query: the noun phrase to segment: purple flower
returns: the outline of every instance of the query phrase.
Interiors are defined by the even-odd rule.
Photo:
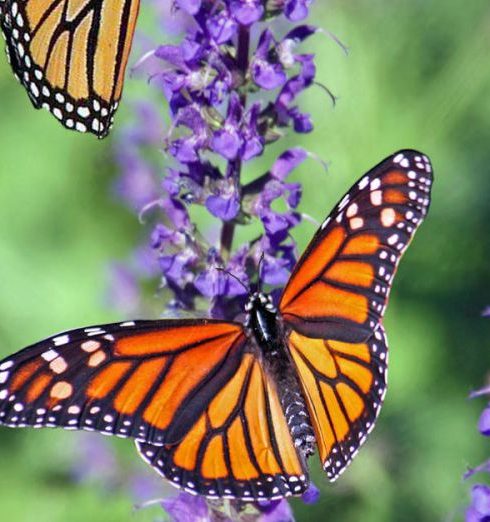
[[[119,309],[124,315],[129,317],[135,315],[141,307],[139,281],[131,269],[127,266],[120,263],[113,263],[110,268],[109,285],[109,289],[107,299],[110,306]]]
[[[313,504],[319,501],[320,491],[313,483],[310,483],[310,486],[302,496],[302,500],[307,504]]]
[[[200,273],[195,280],[195,285],[199,292],[206,297],[211,298],[222,296],[232,297],[247,294],[247,276],[239,260],[240,254],[235,259],[231,260],[229,267],[224,267],[222,262],[217,252],[213,249],[208,253],[207,266],[209,267]]]
[[[245,26],[249,26],[261,19],[264,13],[264,9],[262,0],[230,0],[230,9],[237,22]]]
[[[204,498],[183,492],[177,496],[164,499],[160,502],[163,508],[167,513],[172,521],[177,522],[191,521],[196,522],[211,522],[208,506]]]
[[[182,9],[187,12],[191,15],[194,15],[198,13],[202,3],[202,0],[175,0],[177,5]]]
[[[235,160],[243,144],[243,139],[241,135],[240,123],[242,116],[242,106],[238,94],[232,93],[230,97],[230,102],[228,108],[228,113],[225,121],[221,128],[214,133],[211,145],[211,149],[220,154],[226,159],[231,160]]]
[[[239,212],[240,206],[238,195],[235,193],[227,195],[210,195],[206,201],[206,207],[212,215],[224,221],[229,221],[235,218]]]
[[[279,500],[275,501],[263,501],[259,503],[259,510],[263,513],[260,519],[261,522],[294,522],[294,517],[291,509],[288,502],[285,500]]]
[[[472,498],[472,502],[466,513],[466,522],[490,522],[490,487],[486,485],[478,484],[473,486],[471,494]],[[478,428],[481,434],[488,437],[490,436],[490,404],[489,402],[480,416],[478,423]],[[467,471],[464,475],[463,479],[467,479],[478,473],[490,473],[490,459],[476,467]],[[490,395],[490,385],[475,391],[470,394],[470,398],[474,398],[483,396]]]
[[[261,155],[264,149],[265,139],[260,133],[258,126],[259,119],[261,108],[261,103],[254,103],[246,113],[243,119],[242,132],[243,144],[241,156],[243,161],[247,161],[257,156]]]
[[[235,36],[238,30],[238,24],[227,9],[224,8],[216,14],[209,17],[206,22],[206,27],[209,32],[209,35],[216,44],[225,44]]]
[[[145,470],[145,472],[136,472],[130,475],[128,487],[134,500],[140,505],[157,498],[162,495],[162,481],[154,474]]]
[[[272,177],[282,181],[296,168],[307,159],[308,155],[307,151],[299,147],[295,147],[286,151],[279,156],[271,168],[270,173]]]
[[[273,35],[271,31],[266,29],[260,37],[259,44],[252,63],[252,77],[257,85],[267,90],[273,90],[281,86],[286,82],[287,78],[283,65],[277,60],[273,58],[272,47],[275,43]]]
[[[472,487],[471,494],[472,502],[466,513],[466,522],[489,522],[490,518],[490,487],[482,484],[477,484]]]
[[[312,55],[305,55],[298,60],[301,62],[301,69],[300,73],[289,80],[282,89],[275,103],[275,109],[277,112],[279,125],[288,126],[292,122],[295,131],[301,133],[311,132],[313,126],[309,115],[300,111],[298,107],[292,105],[297,96],[310,86],[313,82],[316,71]]]
[[[153,8],[157,13],[161,28],[165,34],[178,35],[190,28],[192,20],[188,13],[183,9],[175,9],[176,5],[173,0],[153,0]]]
[[[482,434],[486,436],[490,436],[490,403],[484,410],[481,415],[479,421],[478,426],[479,430]]]
[[[284,8],[285,15],[292,21],[299,21],[304,19],[308,16],[309,12],[309,7],[313,0],[286,0]]]
[[[94,434],[82,433],[77,435],[77,451],[73,453],[74,457],[72,467],[72,477],[77,482],[96,482],[101,484],[106,488],[113,488],[118,484],[121,475],[121,471],[109,441]]]

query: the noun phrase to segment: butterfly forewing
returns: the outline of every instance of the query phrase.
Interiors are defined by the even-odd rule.
[[[155,470],[178,486],[190,492],[202,494],[210,497],[239,498],[246,500],[265,498],[278,498],[304,492],[308,484],[305,464],[296,451],[279,399],[275,384],[266,373],[258,359],[251,353],[246,353],[237,372],[214,398],[193,427],[179,443],[169,446],[156,447],[145,443],[136,443],[141,455]]]
[[[63,427],[69,429],[81,429],[137,439],[141,456],[178,487],[208,496],[249,499],[276,498],[304,492],[308,483],[305,463],[294,446],[275,384],[259,360],[255,345],[251,345],[240,324],[205,320],[189,321],[138,321],[86,328],[63,333],[28,348],[0,362],[0,423],[12,427]]]
[[[6,49],[14,74],[25,88],[34,106],[48,109],[65,127],[82,132],[91,132],[102,138],[108,133],[122,92],[125,71],[133,38],[140,0],[0,0],[0,25],[6,41]]]
[[[30,426],[93,430],[157,444],[176,442],[184,436],[207,405],[228,381],[240,365],[245,345],[245,336],[239,324],[196,320],[192,321],[138,321],[76,330],[59,335],[25,349],[0,363],[0,423],[13,427]]]
[[[306,336],[355,342],[365,341],[372,333],[382,318],[396,268],[401,257],[428,210],[432,180],[432,170],[429,160],[422,153],[407,150],[398,153],[386,159],[357,182],[346,195],[323,224],[298,263],[281,297],[280,310],[286,323]]]

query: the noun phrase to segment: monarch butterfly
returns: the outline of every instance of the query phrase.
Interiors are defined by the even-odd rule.
[[[93,431],[136,439],[136,447],[142,458],[176,487],[211,498],[272,499],[303,493],[308,486],[307,460],[316,448],[329,480],[334,481],[346,468],[374,426],[386,391],[387,345],[382,319],[396,268],[401,257],[428,210],[433,177],[429,159],[419,152],[406,150],[390,156],[360,179],[350,190],[322,224],[292,274],[276,306],[266,293],[252,293],[245,308],[246,316],[244,323],[209,319],[133,321],[74,330],[46,339],[7,358],[0,363],[0,423],[12,427],[60,427]]]
[[[82,132],[91,132],[103,139],[108,133],[122,93],[125,70],[132,43],[140,0],[0,0],[0,24],[6,43],[6,51],[15,76],[25,88],[35,108],[46,108],[66,127]]]

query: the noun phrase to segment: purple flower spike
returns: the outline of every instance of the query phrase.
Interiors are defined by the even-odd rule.
[[[466,514],[466,522],[488,522],[490,519],[490,487],[482,484],[478,484],[473,486],[471,491],[472,503]]]
[[[484,410],[481,415],[479,420],[478,427],[479,431],[484,435],[486,436],[490,436],[490,403]]]
[[[206,522],[210,521],[210,515],[208,507],[204,498],[183,492],[178,495],[179,496],[162,500],[162,506],[173,522],[193,521]]]
[[[301,147],[281,148],[270,164],[270,169],[252,176],[260,162],[249,163],[288,134],[310,132],[313,128],[312,118],[301,109],[301,95],[314,84],[316,71],[313,54],[300,54],[298,48],[318,30],[311,25],[291,23],[307,16],[312,0],[164,0],[165,9],[158,5],[159,16],[176,16],[183,35],[179,42],[159,46],[138,63],[146,63],[151,85],[159,90],[168,105],[168,116],[164,124],[160,113],[161,105],[148,105],[137,110],[136,123],[122,134],[116,155],[122,172],[116,191],[151,228],[151,236],[138,262],[133,258],[127,271],[122,267],[116,272],[120,293],[113,293],[115,301],[130,301],[132,309],[138,306],[136,287],[140,281],[158,275],[167,313],[188,316],[241,321],[249,294],[265,283],[275,303],[295,264],[297,249],[290,231],[301,222],[302,215],[298,209],[302,194],[302,185],[288,178],[310,155]],[[202,522],[215,518],[204,498],[182,493],[160,503],[172,520]],[[293,516],[287,500],[260,503],[260,520],[267,522],[293,522]],[[302,500],[308,503],[318,499],[319,491],[312,485]],[[135,489],[146,494],[147,484],[135,481]],[[247,237],[249,242],[238,242],[239,237]],[[177,24],[171,32],[177,36]],[[246,231],[249,224],[255,228]]]

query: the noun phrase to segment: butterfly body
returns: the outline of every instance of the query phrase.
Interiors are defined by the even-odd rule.
[[[292,434],[295,447],[306,457],[314,453],[314,435],[304,396],[288,351],[283,323],[270,295],[259,292],[251,295],[248,302],[245,306],[247,317],[245,323],[248,336],[252,338],[254,343],[264,360],[264,364],[269,374],[276,384],[282,408],[284,412],[288,426]]]
[[[253,293],[245,305],[245,322],[206,319],[135,321],[78,329],[50,337],[0,361],[0,423],[12,427],[60,427],[86,430],[135,439],[139,454],[152,468],[180,489],[212,498],[273,499],[302,494],[308,487],[307,458],[316,450],[329,480],[334,481],[346,469],[375,425],[387,389],[388,345],[382,321],[393,279],[402,255],[428,211],[433,177],[429,159],[418,151],[404,150],[391,155],[357,181],[326,219],[297,264],[276,305],[267,294]]]

